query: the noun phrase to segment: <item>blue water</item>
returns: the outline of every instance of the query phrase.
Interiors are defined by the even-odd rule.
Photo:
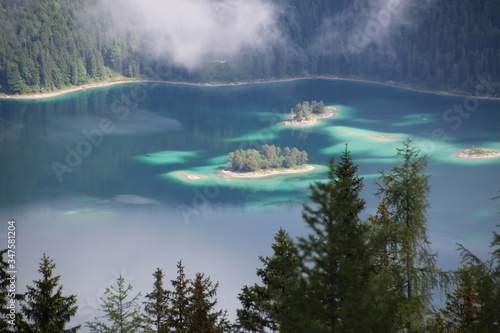
[[[175,262],[182,259],[189,275],[201,270],[220,282],[219,303],[233,315],[238,305],[236,296],[242,286],[256,281],[257,255],[269,254],[274,233],[282,226],[295,236],[306,232],[300,213],[311,182],[326,179],[325,165],[328,158],[339,156],[346,143],[365,180],[366,216],[375,212],[378,200],[373,182],[379,172],[397,164],[396,150],[408,136],[428,157],[432,188],[428,224],[433,249],[439,253],[441,267],[452,268],[459,264],[456,242],[460,242],[483,257],[487,256],[491,233],[498,223],[499,201],[489,200],[500,191],[500,158],[470,161],[455,158],[459,150],[473,146],[500,150],[500,101],[436,95],[359,82],[323,80],[302,80],[289,82],[223,87],[205,87],[165,84],[131,84],[78,92],[50,99],[31,101],[0,101],[0,234],[4,245],[8,218],[18,222],[19,289],[37,278],[37,264],[44,251],[55,260],[66,292],[79,294],[80,308],[76,322],[92,319],[96,311],[96,301],[108,284],[122,272],[139,292],[151,290],[154,269],[161,266],[167,274],[167,280],[175,277]],[[227,163],[227,153],[239,148],[258,148],[264,144],[296,147],[309,153],[310,163],[322,166],[316,172],[255,180],[226,180],[213,170]],[[320,100],[337,108],[338,115],[307,128],[284,128],[278,124],[292,106],[306,100]],[[186,180],[185,174],[201,176],[202,180]]]

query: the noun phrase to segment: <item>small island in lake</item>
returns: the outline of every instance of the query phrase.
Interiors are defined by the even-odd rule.
[[[471,148],[462,150],[457,156],[458,158],[469,159],[482,159],[489,158],[500,157],[500,152],[495,150],[480,148],[476,148],[475,146],[471,146]]]
[[[283,150],[279,147],[265,144],[260,151],[253,149],[244,150],[240,149],[233,152],[229,153],[229,163],[230,165],[220,170],[222,173],[235,178],[258,178],[285,174],[309,172],[315,170],[316,166],[306,165],[308,158],[307,152],[300,151],[296,148],[285,147]]]
[[[329,118],[334,116],[336,108],[329,106],[325,106],[323,101],[318,102],[314,101],[310,102],[306,101],[298,104],[293,108],[291,109],[290,113],[287,118],[282,124],[283,126],[296,127],[301,127],[310,126],[316,124],[319,119]]]
[[[178,171],[171,172],[171,174],[178,179],[190,181],[201,181],[206,179],[207,178],[206,176],[190,173],[179,171]]]

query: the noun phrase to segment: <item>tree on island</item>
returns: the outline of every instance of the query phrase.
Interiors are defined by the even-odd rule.
[[[304,121],[311,120],[313,116],[317,115],[321,115],[325,113],[325,106],[323,101],[318,102],[316,101],[309,102],[305,101],[302,103],[298,103],[295,107],[291,109],[290,115],[289,119],[300,122]]]
[[[240,149],[233,152],[229,153],[230,170],[238,172],[252,172],[265,169],[288,168],[292,168],[296,166],[306,164],[308,160],[307,152],[298,150],[297,148],[293,148],[285,147],[282,151],[279,147],[265,144],[260,151],[253,149],[244,150]]]

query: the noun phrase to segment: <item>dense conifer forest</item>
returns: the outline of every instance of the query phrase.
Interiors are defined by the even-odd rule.
[[[370,0],[351,1],[347,0],[271,0],[280,10],[277,20],[281,38],[264,50],[243,50],[240,56],[224,61],[207,61],[200,67],[189,70],[170,61],[150,55],[139,34],[132,29],[122,34],[113,33],[113,17],[110,12],[96,8],[97,0],[86,1],[52,0],[9,0],[0,2],[0,92],[12,94],[45,91],[120,77],[199,82],[220,82],[312,76],[329,76],[364,79],[405,85],[419,88],[443,90],[481,95],[496,94],[490,87],[500,80],[500,4],[497,0],[423,1],[408,8],[405,18],[412,21],[393,24],[397,17],[391,14],[391,4],[401,1],[387,1],[389,7],[361,16],[352,16],[354,12],[368,7]],[[386,25],[392,28],[383,30]]]

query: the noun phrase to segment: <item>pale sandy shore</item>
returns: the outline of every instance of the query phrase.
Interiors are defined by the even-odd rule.
[[[213,82],[203,83],[185,82],[171,81],[153,80],[141,79],[121,80],[109,82],[100,82],[87,84],[85,85],[72,87],[60,90],[29,94],[22,94],[14,95],[0,94],[0,99],[26,100],[27,99],[41,99],[55,97],[74,92],[90,89],[101,88],[116,85],[138,83],[156,83],[165,84],[184,85],[193,86],[216,87],[236,86],[245,85],[276,83],[294,81],[306,79],[310,79],[313,77],[305,77],[301,78],[293,78],[270,80],[260,80],[224,83]]]
[[[335,107],[325,107],[326,111],[327,112],[322,115],[318,115],[313,117],[313,119],[306,121],[301,121],[301,122],[290,120],[286,120],[281,123],[283,126],[290,127],[304,127],[311,126],[316,124],[322,119],[330,118],[335,116],[337,108]]]
[[[18,95],[0,95],[0,99],[12,99],[16,100],[37,99],[41,99],[55,97],[74,92],[83,91],[90,89],[100,88],[105,87],[116,85],[131,83],[137,83],[138,81],[123,80],[121,81],[105,82],[93,83],[80,86],[77,86],[65,89],[60,90],[41,93],[28,94]]]
[[[265,80],[254,80],[237,82],[223,83],[215,82],[199,83],[172,81],[152,80],[138,79],[109,82],[93,83],[61,90],[42,93],[19,95],[12,95],[0,94],[0,99],[40,99],[58,96],[77,91],[88,89],[105,87],[113,85],[133,83],[163,83],[181,85],[183,85],[217,87],[222,86],[234,86],[276,83],[316,79],[358,82],[362,82],[382,85],[414,91],[439,95],[443,95],[465,97],[472,97],[480,99],[491,99],[498,100],[500,97],[478,96],[473,96],[457,93],[442,91],[420,89],[393,83],[373,81],[360,79],[329,76],[306,76],[302,77]]]
[[[493,158],[500,157],[500,152],[494,150],[478,148],[489,153],[485,154],[472,154],[470,153],[471,149],[465,149],[456,155],[456,157],[464,159],[470,159],[474,160],[483,159]]]
[[[318,166],[312,165],[306,165],[299,169],[291,169],[269,170],[257,172],[234,172],[227,169],[220,169],[219,171],[225,175],[232,178],[245,179],[250,179],[261,178],[280,175],[284,175],[304,173],[310,172],[318,169]]]

